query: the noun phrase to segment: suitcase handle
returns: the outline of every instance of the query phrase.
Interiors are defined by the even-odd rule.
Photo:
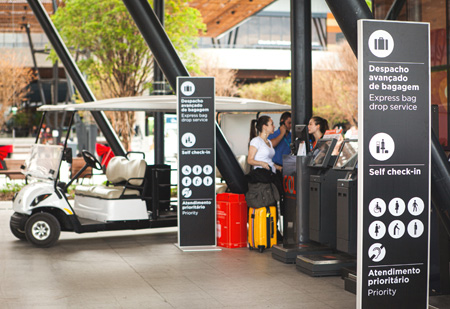
[[[267,248],[270,248],[271,246],[271,240],[273,239],[275,230],[275,225],[274,218],[271,214],[270,210],[270,206],[268,207],[266,207],[266,221],[267,239]]]
[[[274,236],[274,232],[275,228],[274,219],[273,217],[270,218],[271,222],[271,226],[270,224],[271,230],[271,238],[275,237]]]
[[[255,214],[255,210],[253,207],[252,211],[253,211],[251,215],[251,225],[252,229],[251,233],[252,237],[252,242],[251,247],[255,247],[254,232],[254,228]]]

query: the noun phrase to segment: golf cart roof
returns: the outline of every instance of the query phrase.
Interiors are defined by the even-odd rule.
[[[140,111],[163,112],[176,112],[177,108],[177,95],[166,95],[164,96],[152,96],[126,97],[101,100],[93,102],[76,104],[44,105],[38,108],[38,111]],[[215,102],[216,112],[282,112],[291,110],[291,106],[265,101],[232,97],[216,97]]]

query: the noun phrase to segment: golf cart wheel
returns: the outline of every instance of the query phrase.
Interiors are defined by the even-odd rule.
[[[13,235],[17,238],[21,240],[26,240],[26,236],[24,231],[22,231],[16,227],[10,222],[10,229]]]
[[[59,238],[61,229],[58,220],[52,215],[48,213],[38,213],[31,216],[27,222],[25,228],[25,232],[27,240],[34,245],[41,248],[50,247],[56,243]]]

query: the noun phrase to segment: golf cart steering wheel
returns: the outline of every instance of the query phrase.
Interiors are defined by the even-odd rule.
[[[94,168],[98,170],[102,170],[102,166],[101,164],[94,155],[89,152],[85,150],[81,150],[83,151],[81,152],[84,160],[88,166]]]

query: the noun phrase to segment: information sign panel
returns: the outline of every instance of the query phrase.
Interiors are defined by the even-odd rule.
[[[216,217],[215,194],[215,78],[208,77],[177,77],[178,111],[178,176],[178,243],[179,247],[194,246],[216,246]]]
[[[428,308],[430,173],[430,80],[429,23],[394,22],[370,20],[359,20],[358,25],[359,108],[359,118],[358,220],[358,238],[357,303],[359,308]]]

